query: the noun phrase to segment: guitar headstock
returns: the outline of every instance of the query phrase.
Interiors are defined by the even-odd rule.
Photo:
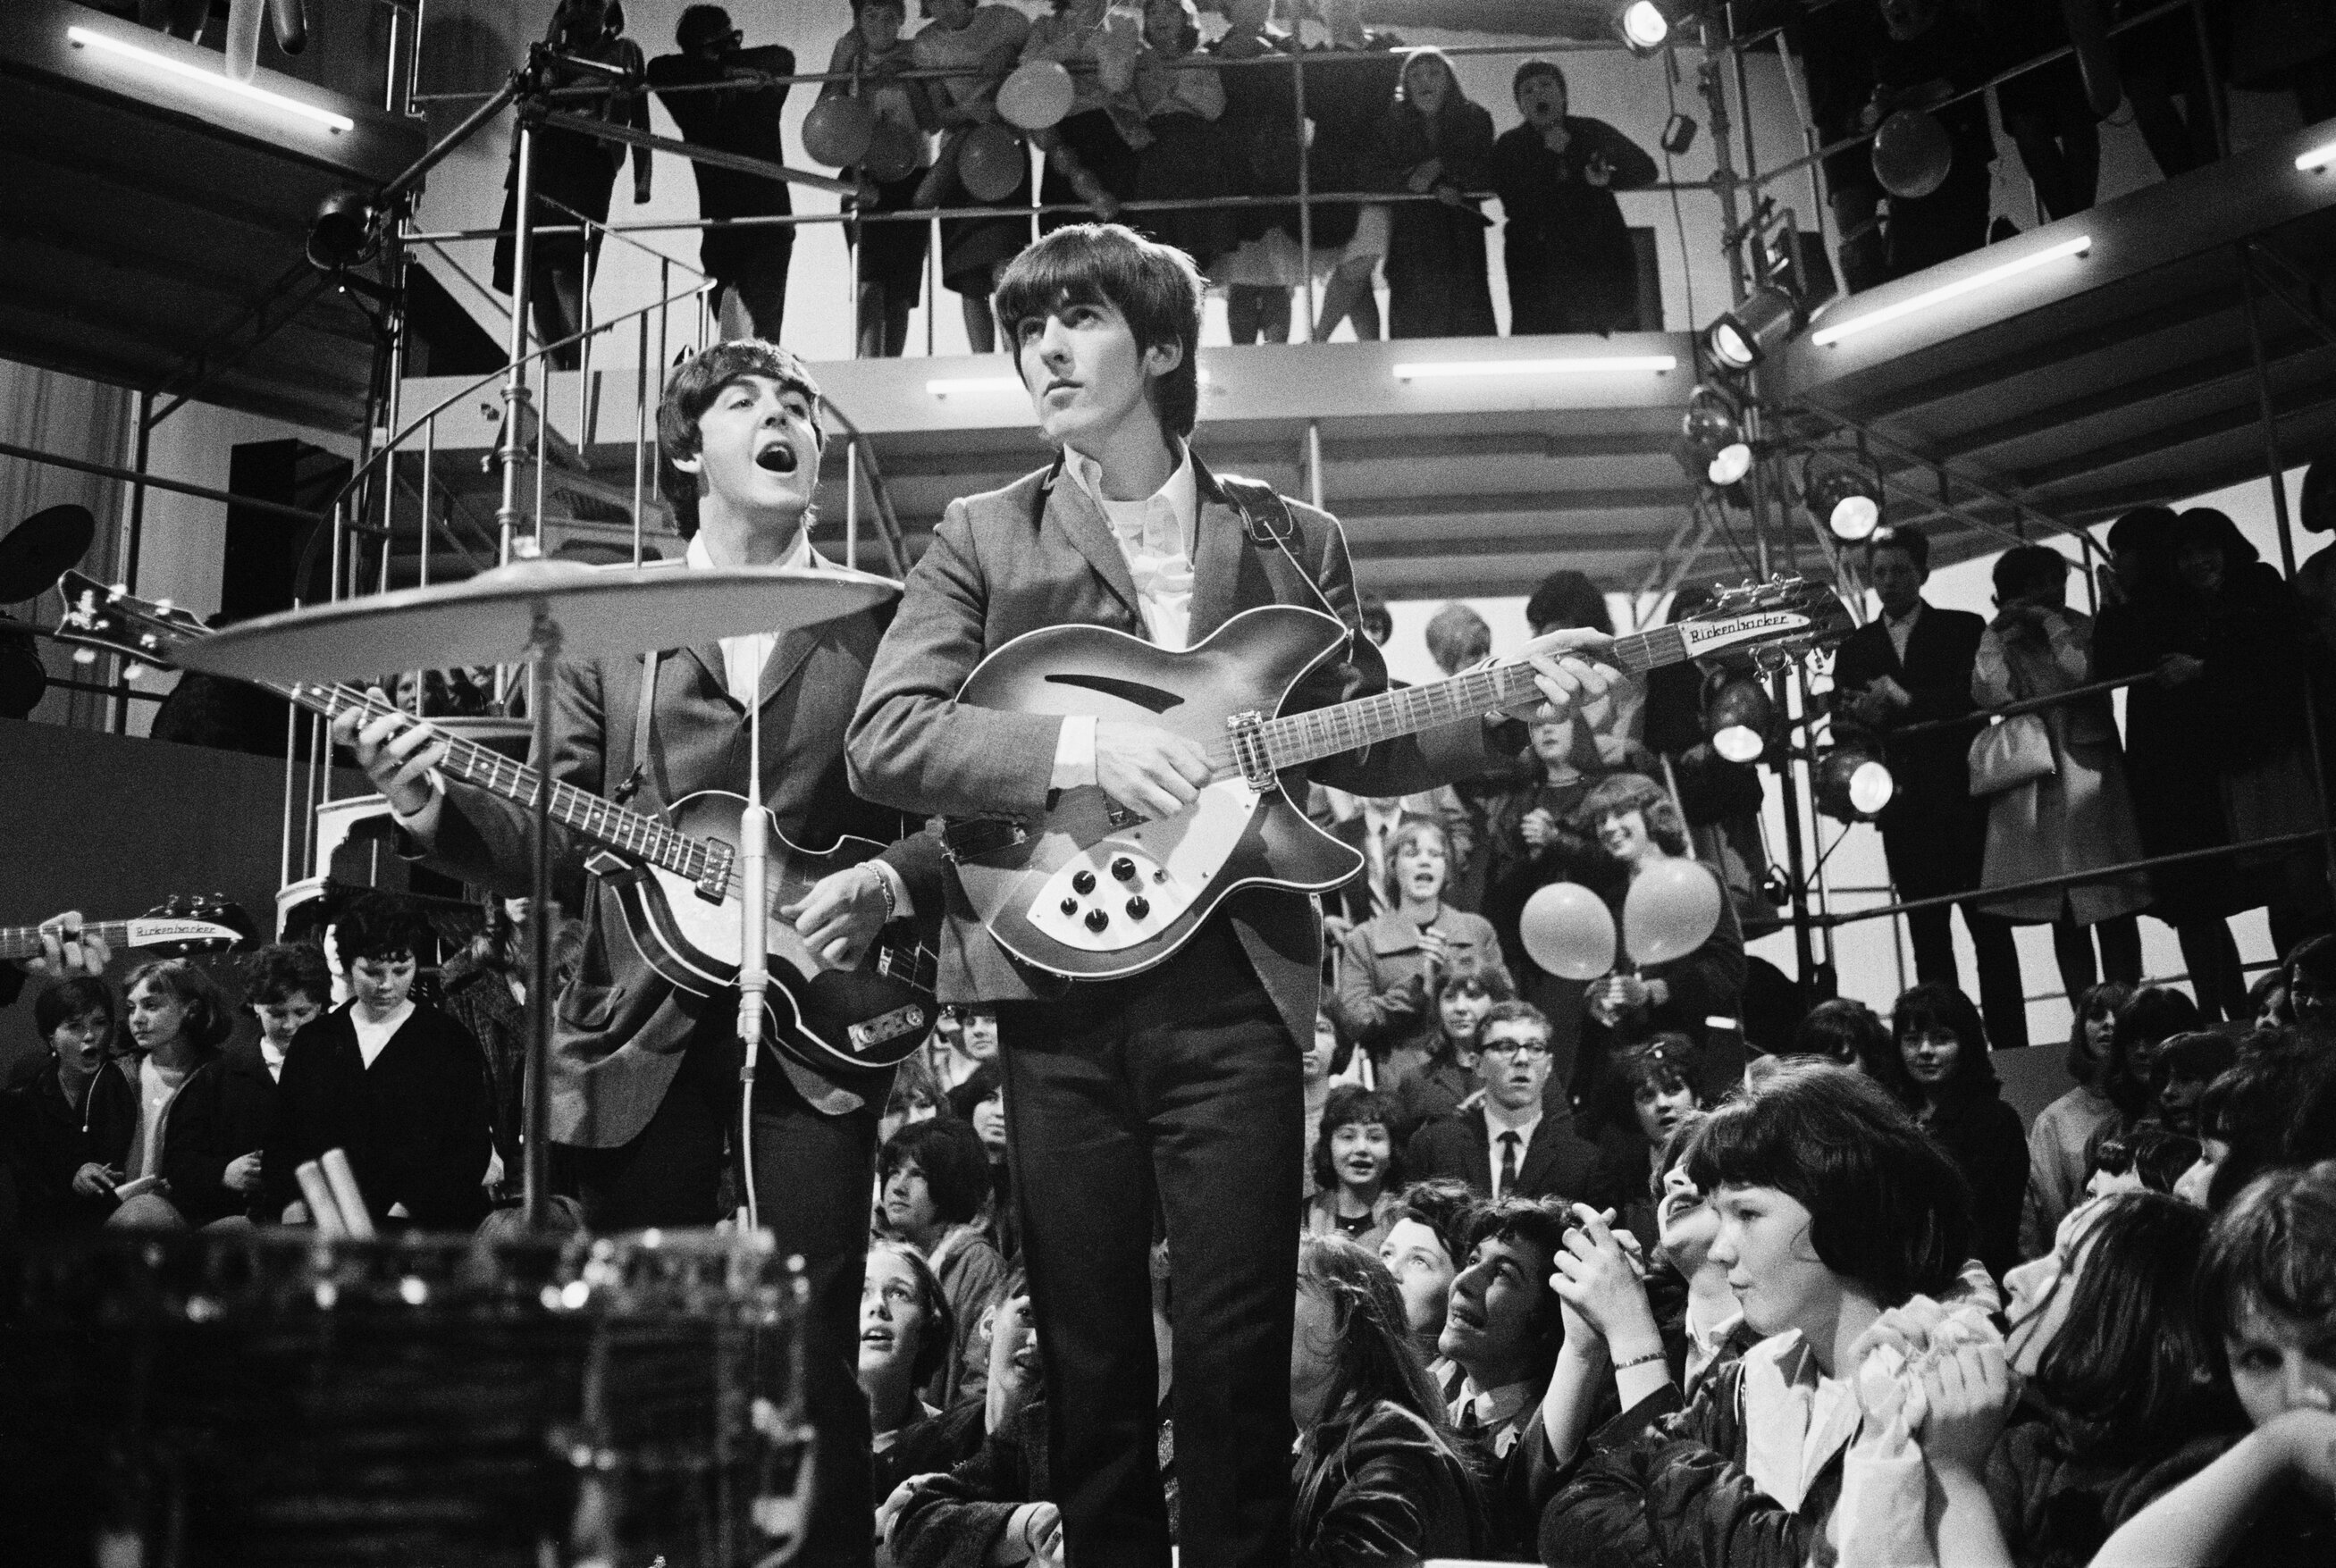
[[[1831,584],[1780,576],[1766,583],[1746,582],[1736,588],[1717,587],[1710,606],[1676,623],[1689,655],[1698,658],[1736,652],[1769,670],[1838,642],[1854,628],[1847,608]]]
[[[134,928],[146,925],[138,945],[168,957],[186,957],[202,953],[230,950],[250,944],[257,930],[244,909],[221,894],[206,895],[174,895],[151,909],[139,921],[129,922]],[[180,932],[165,929],[175,922],[201,922]]]
[[[67,607],[53,635],[80,649],[113,653],[137,664],[169,667],[183,647],[210,633],[199,617],[165,600],[146,600],[120,587],[109,587],[77,570],[66,572],[58,586]],[[76,662],[88,662],[82,653],[75,654]]]

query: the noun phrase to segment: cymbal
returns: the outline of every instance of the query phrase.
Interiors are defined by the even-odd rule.
[[[95,533],[95,521],[89,511],[77,505],[64,504],[44,509],[8,532],[0,541],[0,602],[18,602],[36,598],[54,586],[63,572],[77,564],[88,550]]]
[[[457,584],[408,589],[255,618],[191,642],[173,661],[186,668],[258,682],[366,679],[404,669],[526,662],[534,654],[538,624],[557,636],[559,657],[574,661],[689,646],[704,639],[805,628],[876,606],[900,592],[894,580],[842,568],[598,569],[569,561],[537,560],[511,563]]]

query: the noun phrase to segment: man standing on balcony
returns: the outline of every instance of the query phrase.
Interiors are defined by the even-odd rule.
[[[1290,1562],[1290,1359],[1297,1233],[1285,1208],[1258,1196],[1299,1190],[1303,1142],[1300,1041],[1311,1039],[1319,989],[1319,915],[1305,895],[1260,887],[1233,896],[1166,962],[1126,979],[1068,986],[1017,967],[953,892],[942,942],[945,998],[996,1005],[1013,1173],[1049,1395],[1051,1470],[1071,1560],[1087,1568],[1167,1564],[1171,1547],[1155,1453],[1157,1379],[1148,1256],[1154,1213],[1163,1213],[1172,1267],[1179,1545],[1183,1562],[1242,1568]],[[1040,626],[1099,625],[1183,650],[1246,609],[1273,603],[1305,605],[1358,625],[1353,570],[1336,520],[1255,486],[1219,481],[1192,453],[1202,284],[1190,258],[1116,225],[1061,228],[1019,255],[999,282],[998,313],[1056,463],[1003,490],[951,502],[871,668],[847,751],[857,789],[915,814],[1035,818],[1058,789],[1098,785],[1122,805],[1156,819],[1181,811],[1212,775],[1199,746],[1149,724],[1022,715],[959,705],[963,681],[986,654]],[[1475,717],[1320,764],[1325,782],[1368,795],[1408,794],[1483,768],[1484,721]],[[1342,657],[1312,672],[1289,706],[1303,709],[1387,689],[1377,649],[1353,635]],[[1532,710],[1557,714],[1605,689],[1612,672],[1572,655],[1542,660]]]
[[[552,677],[553,753],[535,762],[557,779],[595,795],[629,794],[632,809],[656,814],[701,790],[745,793],[749,703],[763,708],[762,784],[778,834],[808,849],[825,849],[844,833],[891,844],[880,858],[825,877],[802,902],[777,911],[831,963],[852,963],[890,919],[941,904],[939,845],[909,821],[856,800],[844,784],[843,734],[887,618],[871,610],[803,629],[703,640],[681,649],[558,665]],[[549,1110],[560,1167],[594,1232],[714,1223],[736,1116],[740,1063],[735,998],[685,994],[650,968],[628,931],[618,892],[596,880],[587,906],[585,951],[557,1004]],[[858,1318],[879,1118],[891,1074],[818,1072],[774,1051],[754,1083],[752,1179],[782,1255],[802,1254],[811,1286],[804,1383],[808,1416],[820,1436],[819,1482],[803,1560],[866,1565],[871,1555],[868,1411],[856,1380]],[[689,544],[685,570],[825,563],[808,541],[823,439],[817,385],[793,355],[761,340],[715,345],[675,370],[658,412],[660,482]],[[433,864],[513,896],[529,891],[531,813],[525,805],[437,774],[443,750],[433,733],[394,713],[362,725],[352,709],[335,726]],[[568,864],[588,845],[555,825],[554,858]]]

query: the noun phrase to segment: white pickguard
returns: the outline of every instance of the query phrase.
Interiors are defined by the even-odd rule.
[[[734,969],[742,961],[743,902],[735,891],[718,905],[700,897],[695,883],[660,867],[645,867],[664,894],[667,914],[685,943],[705,956]],[[774,863],[771,879],[774,909],[766,923],[766,948],[774,967],[784,963],[807,979],[834,966],[825,963],[811,951],[791,922],[778,919],[774,908],[779,898],[777,867]],[[715,973],[688,961],[686,952],[675,952],[672,957],[716,989],[732,983],[735,976]],[[628,870],[642,868],[614,855],[595,856],[586,869],[598,872],[601,859]]]
[[[1192,805],[1173,816],[1114,831],[1068,860],[1046,881],[1027,914],[1031,924],[1046,937],[1076,950],[1105,953],[1124,950],[1160,935],[1202,895],[1231,858],[1255,814],[1260,795],[1243,781],[1232,778],[1207,785]],[[1124,862],[1133,877],[1114,875],[1114,863]],[[1100,915],[1100,930],[1088,922]]]

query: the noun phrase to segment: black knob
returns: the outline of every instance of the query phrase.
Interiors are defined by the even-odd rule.
[[[1060,902],[1061,912],[1066,916],[1074,916],[1079,911],[1079,902],[1076,898],[1066,897]]]
[[[1148,900],[1138,894],[1128,899],[1125,905],[1126,912],[1131,920],[1141,920],[1148,915],[1150,909]]]
[[[1114,878],[1123,881],[1134,881],[1137,875],[1137,869],[1132,859],[1124,855],[1114,859],[1110,869]]]
[[[1100,932],[1108,925],[1110,918],[1108,912],[1098,907],[1089,911],[1085,918],[1085,923],[1090,930]]]
[[[1082,870],[1074,874],[1072,884],[1076,893],[1084,896],[1092,892],[1096,885],[1096,878],[1091,870]]]

